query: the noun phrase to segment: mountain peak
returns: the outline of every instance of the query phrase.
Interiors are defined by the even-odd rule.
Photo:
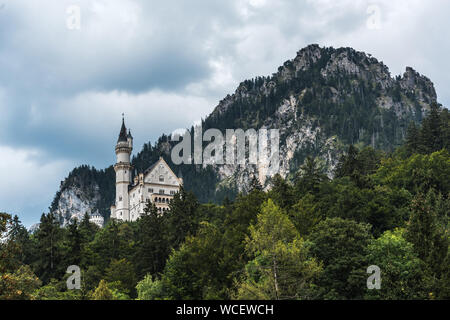
[[[280,176],[291,179],[309,156],[319,159],[330,176],[341,154],[351,145],[366,146],[388,151],[392,150],[404,140],[409,121],[420,122],[432,103],[436,102],[436,93],[432,82],[409,66],[402,76],[392,77],[387,66],[370,55],[347,47],[339,48],[327,47],[311,44],[298,51],[296,57],[287,61],[272,75],[242,81],[233,93],[222,99],[214,110],[202,123],[203,131],[213,127],[220,130],[241,128],[245,130],[265,128],[280,129]],[[250,164],[244,166],[228,164],[208,167],[184,165],[185,189],[194,191],[201,202],[222,201],[225,195],[231,198],[248,187],[252,177],[257,176],[264,188],[270,184],[270,177],[264,176],[264,167]],[[73,174],[61,188],[52,204],[52,211],[66,217],[85,209],[98,210],[107,216],[114,189],[114,171],[112,167],[104,172],[95,172],[91,175],[84,173],[93,169],[82,168]],[[154,159],[162,154],[170,155],[170,142],[164,134],[153,148],[145,148],[133,159],[133,166],[143,169],[149,165],[149,159]],[[90,176],[95,177],[94,181],[88,181]]]

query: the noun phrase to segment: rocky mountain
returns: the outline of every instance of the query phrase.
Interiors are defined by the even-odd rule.
[[[350,48],[323,48],[316,45],[311,45],[299,51],[294,59],[286,61],[274,74],[245,81],[240,84],[234,93],[225,97],[202,123],[202,129],[217,128],[223,132],[227,129],[241,128],[245,130],[263,128],[280,130],[280,175],[292,179],[308,155],[319,159],[325,171],[331,176],[341,154],[351,144],[361,147],[370,145],[375,148],[390,151],[402,142],[406,134],[406,128],[411,121],[420,122],[432,103],[437,103],[435,89],[431,81],[408,66],[403,75],[392,77],[387,66],[370,55]],[[137,171],[143,171],[162,155],[175,172],[182,175],[187,189],[192,190],[202,202],[213,201],[218,203],[226,197],[232,198],[239,192],[246,191],[253,176],[258,177],[264,187],[270,187],[270,178],[259,174],[263,168],[253,165],[243,166],[231,165],[174,165],[170,159],[170,150],[173,143],[169,136],[162,135],[154,145],[149,143],[131,160]],[[50,209],[60,215],[62,225],[72,217],[80,217],[86,212],[98,211],[108,218],[110,205],[114,199],[114,172],[112,167],[100,171],[86,166],[75,169],[63,183],[54,200]]]

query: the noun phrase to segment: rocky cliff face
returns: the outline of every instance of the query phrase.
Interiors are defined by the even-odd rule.
[[[408,66],[403,76],[393,78],[385,65],[369,55],[349,48],[321,48],[317,45],[311,45],[299,51],[294,59],[287,61],[271,76],[243,82],[232,95],[228,95],[214,110],[210,117],[212,124],[218,125],[224,119],[235,119],[231,126],[278,128],[282,137],[280,148],[280,175],[290,178],[299,167],[307,155],[320,159],[327,173],[331,176],[340,155],[350,143],[362,146],[371,145],[375,148],[391,150],[404,139],[407,125],[411,121],[419,122],[432,103],[436,103],[436,93],[432,82]],[[222,185],[237,187],[240,192],[248,185],[250,176],[256,175],[263,170],[257,166],[244,168],[229,165],[216,168]],[[268,188],[270,179],[259,175],[259,181]],[[265,116],[261,117],[263,111],[268,111]]]
[[[114,176],[114,172],[112,168],[99,171],[93,168],[86,166],[75,168],[61,184],[60,189],[57,193],[50,207],[51,212],[58,216],[61,226],[65,226],[75,219],[81,221],[87,212],[89,215],[99,213],[105,217],[108,217],[109,208],[114,198],[114,187],[115,183]]]
[[[390,151],[403,141],[409,121],[420,122],[432,103],[436,103],[436,94],[432,81],[408,67],[402,76],[392,77],[387,66],[370,55],[350,48],[323,48],[316,45],[311,45],[299,51],[294,59],[286,61],[274,75],[243,81],[233,94],[227,95],[202,123],[203,131],[209,128],[228,129],[280,129],[280,174],[287,179],[292,178],[308,155],[318,159],[330,177],[341,154],[351,143],[360,147],[369,146]],[[264,187],[270,187],[270,178],[262,174],[266,168],[259,165],[238,166],[232,165],[199,166],[191,165],[174,166],[170,160],[170,137],[163,135],[154,146],[147,144],[142,151],[133,158],[133,166],[141,171],[163,156],[176,173],[182,172],[186,188],[193,190],[201,201],[220,201],[226,196],[231,197],[238,192],[247,190],[253,176],[257,176]],[[108,215],[107,209],[114,199],[114,175],[111,168],[107,171],[90,174],[71,173],[72,179],[67,180],[55,198],[52,210],[60,215],[64,224],[72,217],[99,209],[102,214]],[[86,188],[86,179],[91,181]]]
[[[93,198],[91,199],[87,198],[83,191],[79,188],[73,186],[69,186],[61,192],[57,206],[54,212],[59,216],[61,225],[65,226],[71,221],[75,219],[81,221],[86,213],[91,214],[96,206],[100,198],[100,194],[98,191],[98,186]]]

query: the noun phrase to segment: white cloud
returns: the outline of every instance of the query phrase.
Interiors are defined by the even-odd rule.
[[[1,179],[0,188],[0,211],[17,214],[26,225],[30,225],[38,220],[40,215],[50,204],[54,195],[53,191],[57,189],[61,180],[63,180],[69,170],[73,167],[74,163],[70,161],[49,159],[42,151],[17,149],[5,146],[0,146],[0,175]],[[23,212],[28,210],[33,207],[38,212],[28,212],[25,216]]]

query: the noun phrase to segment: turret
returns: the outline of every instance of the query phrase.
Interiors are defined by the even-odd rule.
[[[114,169],[116,173],[116,197],[114,214],[112,211],[110,216],[114,216],[116,219],[128,221],[129,219],[129,205],[128,188],[131,181],[131,173],[132,167],[130,161],[132,150],[132,140],[131,131],[127,131],[124,120],[122,118],[122,125],[115,149],[117,160]]]

